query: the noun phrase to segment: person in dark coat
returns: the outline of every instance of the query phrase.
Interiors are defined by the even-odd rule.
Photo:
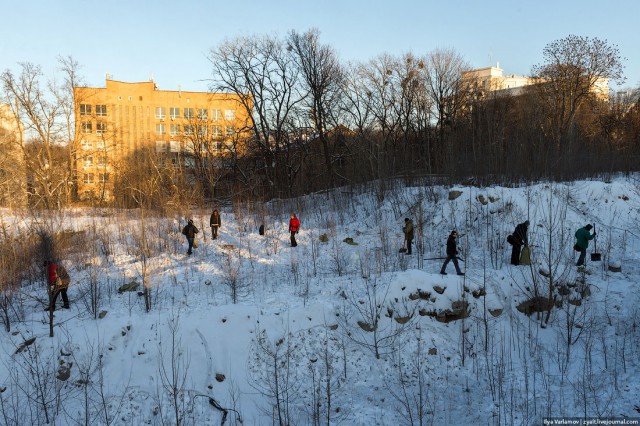
[[[289,228],[290,233],[291,247],[295,247],[297,246],[297,242],[296,241],[295,236],[298,232],[300,227],[300,222],[299,220],[293,212],[290,217],[290,221]]]
[[[194,245],[195,235],[200,231],[195,226],[193,222],[194,221],[190,219],[189,221],[188,219],[188,224],[183,228],[182,232],[186,237],[189,245],[188,248],[187,254],[190,255],[192,254],[192,250]]]
[[[512,245],[511,264],[516,266],[520,264],[520,260],[521,250],[522,246],[528,246],[528,232],[529,220],[522,223],[517,225],[513,233]]]
[[[212,233],[212,239],[217,239],[218,231],[218,230],[221,226],[221,219],[218,210],[213,210],[213,211],[210,218],[210,225]]]
[[[411,256],[412,252],[412,241],[414,238],[414,227],[413,223],[409,218],[405,218],[405,225],[403,228],[403,232],[404,232],[407,249],[406,254]]]
[[[458,252],[456,239],[458,235],[456,231],[452,231],[450,235],[447,240],[446,247],[446,251],[447,257],[444,262],[441,269],[440,274],[447,275],[446,268],[449,262],[453,261],[457,274],[461,276],[465,274],[460,270],[458,262],[457,257]]]
[[[45,261],[44,265],[47,267],[48,282],[50,298],[50,305],[44,310],[49,311],[55,311],[55,306],[58,295],[61,294],[63,302],[63,309],[70,309],[69,301],[67,293],[67,290],[70,283],[70,276],[63,266],[52,261]]]
[[[594,227],[590,224],[587,224],[586,226],[576,231],[575,235],[576,239],[576,243],[574,247],[580,248],[580,255],[576,264],[576,266],[583,266],[585,261],[586,253],[586,249],[588,248],[589,240],[591,240],[596,236],[596,232],[590,235],[590,230]]]

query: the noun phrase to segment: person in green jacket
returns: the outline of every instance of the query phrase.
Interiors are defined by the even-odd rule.
[[[585,261],[586,253],[586,249],[588,248],[589,240],[591,240],[596,236],[596,232],[590,235],[590,230],[594,227],[590,224],[585,225],[587,226],[581,228],[576,231],[575,236],[577,241],[574,247],[577,250],[579,247],[580,254],[576,266],[583,266]]]

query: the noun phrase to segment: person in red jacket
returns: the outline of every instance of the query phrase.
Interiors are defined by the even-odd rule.
[[[49,310],[55,311],[56,300],[59,294],[61,294],[63,302],[63,309],[70,309],[69,302],[67,293],[67,289],[70,283],[70,278],[65,268],[61,265],[59,265],[52,261],[45,261],[45,266],[47,267],[49,291],[51,295],[51,302],[49,307],[44,310],[50,311]]]
[[[291,242],[291,247],[296,247],[297,243],[295,238],[295,234],[299,231],[300,226],[300,222],[294,213],[292,213],[290,217],[289,230],[291,234],[290,238]]]

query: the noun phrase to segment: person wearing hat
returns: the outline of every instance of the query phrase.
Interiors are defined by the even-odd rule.
[[[583,266],[585,261],[586,253],[586,249],[588,248],[589,240],[592,240],[596,235],[596,231],[592,235],[590,232],[593,227],[591,224],[587,224],[586,226],[581,228],[576,231],[575,235],[576,239],[576,243],[574,246],[575,250],[580,252],[580,255],[576,264],[576,266]]]
[[[512,245],[511,264],[516,266],[520,264],[521,249],[523,245],[528,247],[528,232],[529,220],[522,223],[517,225],[512,235]]]
[[[214,209],[210,217],[210,225],[212,233],[212,239],[217,239],[218,234],[218,230],[221,226],[221,219],[219,213],[217,209]]]
[[[412,241],[414,238],[414,227],[413,223],[409,218],[404,218],[405,224],[406,225],[402,228],[405,236],[406,246],[407,244],[407,249],[406,254],[411,256],[412,252]]]
[[[441,269],[440,274],[447,275],[446,270],[449,261],[453,261],[457,274],[458,275],[462,276],[465,274],[460,270],[458,262],[457,257],[458,252],[456,239],[458,236],[457,231],[453,230],[447,240],[446,247],[446,252],[447,256],[443,264]]]
[[[290,220],[289,228],[290,234],[291,247],[295,247],[297,246],[297,242],[296,241],[295,236],[298,232],[300,227],[300,222],[298,218],[296,217],[295,213],[291,213]]]
[[[193,220],[189,219],[187,225],[183,228],[182,232],[186,237],[189,244],[187,254],[190,255],[192,254],[192,250],[194,246],[195,236],[199,231],[195,226]]]

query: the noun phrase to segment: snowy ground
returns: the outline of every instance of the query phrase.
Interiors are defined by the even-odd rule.
[[[28,286],[21,295],[22,319],[13,323],[11,333],[1,332],[0,369],[1,424],[44,424],[45,411],[54,424],[175,424],[220,425],[224,413],[210,405],[210,397],[229,411],[226,424],[246,425],[297,424],[397,425],[402,424],[540,424],[547,416],[637,417],[640,403],[638,310],[640,185],[629,177],[608,182],[584,181],[567,184],[538,184],[520,188],[420,187],[381,189],[348,188],[298,199],[223,209],[220,237],[212,242],[208,224],[209,211],[190,212],[200,230],[199,247],[190,258],[180,229],[186,217],[159,218],[134,212],[73,210],[65,213],[58,229],[87,232],[86,246],[78,247],[63,260],[72,276],[72,309],[55,311],[55,337],[48,338],[48,318],[35,298],[43,298],[43,285]],[[589,262],[585,273],[576,271],[573,233],[587,223],[595,223],[602,262]],[[505,237],[529,218],[533,265],[514,267],[509,265],[510,250]],[[445,240],[452,229],[458,229],[466,277],[457,277],[451,264],[446,277],[438,274],[442,260],[423,260],[444,255]],[[535,294],[549,296],[549,279],[539,272],[552,273],[556,303],[547,324],[546,314],[526,316],[515,307]],[[403,218],[412,217],[417,233],[413,256],[401,255]],[[146,313],[144,299],[135,292],[117,293],[121,285],[145,280],[151,288],[151,310]],[[288,216],[294,210],[302,222],[297,248],[289,248]],[[457,307],[468,304],[468,317],[446,323],[437,320],[455,303]],[[98,284],[101,319],[94,319],[89,307],[91,282]],[[4,222],[27,228],[30,220],[3,211]],[[62,366],[71,368],[67,381],[55,379]],[[36,342],[15,354],[20,344],[33,336]],[[608,265],[621,266],[622,272],[609,272]],[[258,235],[259,224],[265,223],[266,235]],[[357,245],[342,242],[350,236]]]

